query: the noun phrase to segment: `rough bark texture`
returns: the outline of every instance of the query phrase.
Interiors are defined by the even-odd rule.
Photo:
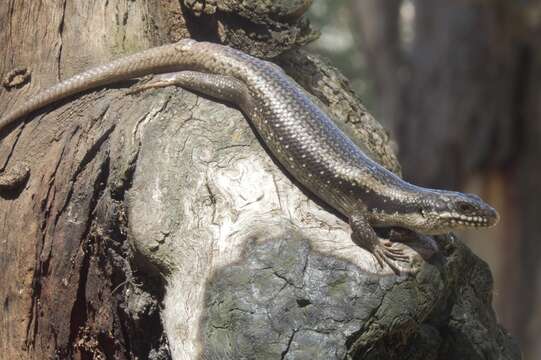
[[[405,43],[400,36],[400,10],[405,1],[352,0],[352,8],[358,16],[363,49],[367,54],[370,73],[378,91],[377,111],[390,126],[400,146],[400,158],[407,178],[419,184],[459,189],[475,182],[477,192],[483,192],[500,210],[503,221],[491,238],[477,246],[491,262],[496,278],[498,296],[496,302],[499,316],[512,333],[517,335],[523,346],[526,358],[540,358],[539,335],[541,328],[540,298],[541,251],[539,214],[541,174],[538,169],[541,150],[539,139],[539,68],[541,47],[540,34],[541,2],[537,0],[519,2],[499,1],[479,1],[413,0],[415,15],[413,21],[414,37],[412,43]]]
[[[270,157],[239,110],[173,87],[127,96],[127,83],[77,96],[50,107],[1,138],[0,155],[5,183],[18,162],[25,182],[12,184],[1,191],[0,299],[4,305],[0,317],[0,350],[5,358],[108,358],[193,359],[202,356],[212,359],[388,359],[411,358],[518,359],[517,346],[498,325],[491,308],[491,277],[485,265],[454,238],[439,238],[441,252],[426,261],[411,249],[412,273],[376,275],[377,266],[371,256],[351,243],[348,225],[300,189]],[[7,110],[35,92],[85,68],[137,50],[190,35],[200,39],[217,39],[269,58],[309,39],[305,22],[298,17],[308,2],[238,2],[243,8],[232,8],[233,1],[137,2],[120,0],[94,3],[85,1],[33,3],[14,0],[0,8],[0,42],[7,45],[0,61],[0,73],[7,75],[0,98],[0,108]],[[331,112],[375,157],[390,167],[397,166],[396,157],[378,158],[378,146],[390,148],[390,140],[333,69],[302,52],[285,54],[281,61]],[[412,249],[423,250],[421,245],[411,244]]]
[[[459,242],[443,240],[442,245],[446,250],[446,257],[436,257],[430,265],[426,264],[412,277],[382,277],[363,271],[349,261],[315,251],[310,247],[310,241],[293,237],[279,237],[270,241],[246,247],[245,260],[216,272],[210,282],[205,299],[208,313],[204,328],[205,353],[208,359],[264,358],[273,359],[519,359],[521,354],[505,332],[495,324],[490,304],[492,283],[488,268]]]

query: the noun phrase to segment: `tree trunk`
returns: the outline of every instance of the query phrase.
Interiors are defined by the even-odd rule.
[[[497,323],[491,308],[491,278],[486,266],[454,237],[439,237],[441,252],[429,258],[422,242],[407,243],[406,249],[413,262],[402,276],[379,270],[373,258],[352,243],[348,224],[303,190],[272,160],[239,110],[180,89],[170,88],[128,95],[129,81],[106,89],[98,89],[45,108],[2,136],[0,154],[4,171],[0,174],[1,276],[0,350],[6,358],[21,358],[280,359],[397,359],[491,358],[518,359],[518,348]],[[310,1],[293,1],[276,5],[261,1],[178,2],[113,0],[104,3],[80,1],[39,3],[11,0],[0,12],[0,35],[5,51],[0,61],[0,71],[4,77],[0,108],[8,110],[39,91],[84,69],[145,48],[186,37],[223,42],[264,58],[280,55],[280,62],[374,157],[392,170],[400,172],[386,133],[357,100],[339,73],[316,57],[290,49],[315,37],[301,15]]]
[[[506,1],[458,1],[432,0],[394,1],[361,0],[352,2],[362,36],[362,47],[368,54],[368,64],[378,91],[377,111],[391,127],[399,145],[400,157],[406,178],[423,185],[459,189],[469,186],[483,193],[502,213],[502,224],[476,245],[491,264],[495,272],[498,296],[496,302],[498,312],[503,322],[520,340],[527,358],[540,358],[541,352],[538,339],[541,328],[539,299],[541,295],[539,277],[541,273],[541,255],[539,213],[541,176],[538,157],[541,152],[539,137],[539,55],[541,50],[539,17],[541,1],[533,0],[518,3]],[[400,31],[405,26],[413,26],[414,39],[401,38]],[[379,61],[393,56],[394,61]]]

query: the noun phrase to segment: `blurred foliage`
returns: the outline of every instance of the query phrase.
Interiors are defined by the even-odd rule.
[[[314,0],[308,14],[310,20],[314,27],[320,30],[321,34],[320,38],[314,42],[309,46],[310,50],[327,58],[332,65],[340,69],[343,74],[348,78],[353,88],[360,97],[367,108],[372,111],[374,110],[374,93],[372,85],[366,74],[368,70],[359,45],[361,40],[355,26],[350,4],[352,0],[336,0],[332,1],[320,0]]]

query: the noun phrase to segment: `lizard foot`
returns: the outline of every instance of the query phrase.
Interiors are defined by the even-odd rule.
[[[395,273],[400,273],[400,269],[395,265],[394,261],[405,262],[409,262],[409,256],[404,254],[404,252],[402,249],[398,249],[393,246],[393,243],[388,240],[379,239],[379,242],[375,244],[372,250],[372,253],[376,259],[382,269],[386,263]]]
[[[404,262],[408,262],[410,258],[405,254],[403,249],[394,247],[394,243],[386,239],[380,238],[368,222],[363,216],[356,215],[350,218],[350,224],[353,230],[352,238],[357,244],[370,252],[376,259],[382,270],[384,268],[386,263],[397,275],[401,272],[397,265],[394,263],[395,261]]]
[[[148,77],[141,82],[132,87],[125,93],[129,95],[137,94],[150,89],[154,89],[164,87],[173,86],[177,85],[175,81],[169,77],[159,76],[161,75],[155,75],[157,76]]]

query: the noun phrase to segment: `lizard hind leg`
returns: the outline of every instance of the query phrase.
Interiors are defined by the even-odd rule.
[[[129,91],[130,94],[136,93],[150,89],[171,86],[178,86],[188,90],[195,91],[219,100],[233,103],[240,106],[247,101],[249,94],[248,88],[242,81],[230,76],[212,74],[194,71],[180,71],[178,72],[166,73],[155,75],[149,80],[141,84],[136,86]]]
[[[399,249],[393,247],[393,243],[390,241],[379,237],[366,219],[361,215],[356,215],[351,217],[350,218],[350,225],[353,231],[352,238],[358,245],[372,253],[382,269],[386,263],[396,274],[400,273],[400,270],[393,261],[408,262],[410,257],[404,254],[403,250]]]

